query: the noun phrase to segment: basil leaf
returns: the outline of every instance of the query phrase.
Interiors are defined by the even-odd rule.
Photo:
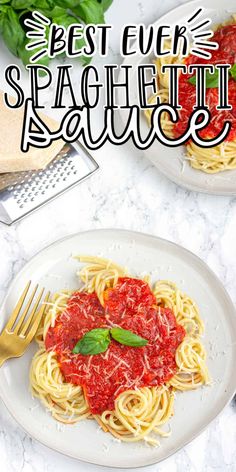
[[[31,3],[33,3],[33,6],[39,10],[51,10],[55,7],[55,3],[54,0],[35,0]]]
[[[77,6],[80,2],[79,0],[57,0],[57,4],[58,6],[63,8],[64,10],[67,9],[72,9]]]
[[[19,57],[22,61],[25,66],[28,66],[26,65],[30,64],[30,59],[33,54],[37,53],[38,50],[39,52],[41,48],[38,48],[33,51],[26,50],[26,45],[31,41],[27,40],[18,48],[18,53]],[[37,61],[36,64],[41,65],[48,66],[48,65],[50,61],[49,57],[46,55]],[[41,72],[41,74],[39,73],[41,75],[45,75]]]
[[[33,4],[33,0],[12,0],[11,3],[12,8],[22,10],[20,9],[24,9],[28,8]]]
[[[10,7],[9,7],[2,20],[1,25],[2,35],[5,43],[10,51],[16,56],[18,56],[18,50],[23,44],[25,40],[25,33],[20,23],[19,17],[15,11]]]
[[[7,13],[8,6],[6,5],[1,6],[1,3],[0,5],[0,33],[2,34],[3,29],[3,25],[5,17],[6,11]]]
[[[109,346],[110,340],[109,329],[103,328],[97,328],[88,332],[81,338],[72,351],[74,354],[93,355],[105,352]]]
[[[131,331],[116,327],[118,328],[113,328],[109,331],[113,339],[122,344],[125,345],[133,347],[140,347],[145,346],[148,342],[148,340],[140,336],[135,334]]]
[[[113,2],[113,0],[97,0],[99,4],[100,3],[102,5],[103,9],[103,11],[105,11],[110,7]]]
[[[68,13],[64,10],[63,12],[62,8],[59,12],[53,13],[54,11],[52,13],[52,20],[55,24],[63,26],[66,28],[67,28],[72,24],[76,24],[77,22],[76,18],[74,16],[67,14]]]
[[[67,29],[71,24],[77,24],[77,20],[74,16],[67,14],[64,10],[64,14],[59,14],[59,16],[52,16],[52,20],[55,24],[63,26]],[[84,39],[83,37],[75,40],[75,46],[77,50],[82,49],[86,44]],[[78,58],[82,65],[86,65],[90,63],[92,58],[93,57],[87,57],[82,55],[78,57]]]
[[[72,9],[73,13],[81,19],[84,23],[89,24],[104,24],[105,22],[103,9],[102,5],[97,2],[97,0],[81,0],[77,6],[73,8]]]
[[[50,18],[57,18],[62,17],[64,16],[66,12],[65,9],[64,9],[59,6],[54,6],[54,8],[49,12],[50,11],[46,10],[47,11],[46,16],[50,16]]]
[[[217,69],[216,68],[213,74],[212,74],[208,71],[206,71],[206,88],[217,88],[218,86],[219,70]],[[234,64],[229,71],[229,73],[234,80],[236,80],[236,64]],[[194,85],[196,85],[196,74],[188,79],[188,82]]]
[[[236,81],[236,62],[231,68],[229,72],[230,72],[230,74],[235,81]]]
[[[212,74],[208,71],[206,71],[206,88],[214,88],[218,87],[218,81],[219,73],[218,69],[215,69],[214,73]],[[188,82],[194,85],[196,85],[196,75],[195,75],[188,79]]]

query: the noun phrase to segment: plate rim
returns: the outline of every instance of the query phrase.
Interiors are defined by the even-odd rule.
[[[143,150],[143,154],[161,174],[167,178],[167,179],[180,187],[189,191],[210,195],[221,196],[236,196],[236,190],[225,190],[219,191],[212,189],[203,188],[201,184],[197,185],[183,182],[180,177],[176,176],[169,176],[168,172],[164,169],[158,163],[154,163],[152,159],[148,155],[148,150]],[[186,7],[199,3],[200,0],[191,0],[185,3],[181,4],[180,3],[177,7],[171,8],[165,13],[155,20],[152,24],[155,25],[161,21],[166,19],[170,13],[174,13],[174,12]],[[121,65],[125,65],[130,63],[130,58],[123,58]],[[123,109],[119,108],[119,115],[123,123]],[[121,82],[122,77],[122,71],[120,71],[118,75],[118,82]],[[118,88],[117,94],[118,102],[121,91]],[[230,172],[230,170],[224,172],[224,176],[228,172]],[[180,149],[184,146],[182,145],[177,149]],[[134,40],[132,44],[135,44],[136,40]],[[206,174],[208,176],[212,174]],[[198,172],[197,168],[195,171]]]
[[[8,287],[2,302],[2,306],[4,306],[9,296],[14,284],[22,274],[27,267],[34,259],[47,250],[74,237],[90,233],[103,232],[108,234],[115,231],[120,234],[125,234],[129,235],[133,238],[140,236],[154,241],[159,241],[162,243],[166,243],[172,247],[177,248],[197,262],[204,270],[208,272],[211,277],[221,289],[227,301],[231,307],[230,313],[235,317],[235,324],[236,322],[236,308],[228,292],[219,278],[204,260],[188,249],[181,245],[165,238],[159,237],[154,234],[120,228],[115,228],[109,227],[107,228],[96,228],[77,232],[70,234],[58,239],[39,250],[27,261],[16,275],[11,281]],[[86,459],[82,459],[68,452],[63,451],[55,446],[49,445],[41,439],[38,439],[36,435],[31,430],[24,427],[16,417],[13,409],[9,406],[7,398],[2,390],[2,383],[0,378],[0,398],[9,413],[23,431],[30,437],[42,445],[65,456],[79,461],[82,463],[86,463],[102,467],[120,469],[132,469],[133,465],[128,465],[104,464],[102,461],[98,462]],[[222,412],[229,404],[236,393],[236,377],[227,395],[222,407],[218,408],[216,413],[207,424],[205,424],[193,434],[180,446],[178,446],[168,453],[164,459],[158,459],[158,458],[147,460],[145,464],[135,465],[135,468],[142,468],[164,462],[169,458],[185,447],[198,437],[201,433],[205,431],[209,426]]]

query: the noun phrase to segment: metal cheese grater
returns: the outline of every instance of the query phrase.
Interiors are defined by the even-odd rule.
[[[99,167],[96,162],[80,143],[73,143],[73,145],[66,144],[50,164],[43,170],[32,171],[3,174],[0,174],[0,221],[9,225],[46,203],[80,182],[87,177],[93,174]]]

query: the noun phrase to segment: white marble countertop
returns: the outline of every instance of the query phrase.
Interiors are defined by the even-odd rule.
[[[207,196],[190,192],[180,188],[163,177],[142,154],[128,145],[116,148],[106,144],[104,149],[94,153],[101,167],[98,173],[83,183],[11,227],[0,225],[0,242],[1,252],[0,275],[0,293],[2,297],[15,274],[37,251],[56,240],[72,233],[88,229],[109,227],[131,229],[151,233],[168,239],[184,246],[205,260],[222,281],[232,298],[236,303],[235,285],[236,275],[236,246],[235,242],[236,212],[235,198]],[[236,472],[236,403],[232,402],[214,422],[192,443],[163,463],[143,469],[148,471],[169,472]],[[80,470],[88,472],[98,472],[104,468],[81,463],[63,456],[44,447],[27,436],[10,416],[0,400],[0,472],[74,472]],[[129,0],[128,15],[132,22],[150,22],[178,4],[183,3],[176,0],[167,0],[161,3],[154,0]],[[108,19],[115,23],[111,9]],[[115,61],[117,57],[117,48],[112,52]],[[121,0],[113,0],[117,2],[126,4]]]

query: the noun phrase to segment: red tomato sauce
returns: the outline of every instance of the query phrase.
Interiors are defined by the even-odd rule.
[[[228,100],[233,109],[217,111],[216,107],[218,104],[218,88],[210,88],[206,89],[206,99],[211,115],[211,119],[209,125],[199,132],[200,136],[206,139],[216,137],[222,129],[225,121],[229,121],[233,124],[225,141],[231,141],[236,139],[236,81],[230,77],[228,84]],[[214,65],[222,63],[233,65],[236,63],[236,24],[224,26],[217,30],[211,40],[219,43],[219,48],[212,51],[212,57],[210,60],[201,58],[191,55],[185,61],[186,65],[193,64],[210,64]],[[189,118],[196,102],[196,93],[195,86],[187,81],[193,74],[187,74],[185,75],[181,73],[179,80],[179,103],[183,108],[179,111],[180,119],[174,126],[174,135],[177,137],[184,133],[187,127]]]
[[[92,414],[100,414],[105,410],[114,408],[115,398],[122,392],[135,387],[158,386],[169,380],[176,372],[175,352],[185,335],[185,329],[177,324],[174,314],[170,309],[157,307],[155,298],[147,283],[140,280],[126,277],[119,279],[115,287],[105,292],[105,307],[101,306],[96,294],[80,293],[74,293],[68,302],[66,310],[57,317],[54,327],[49,328],[45,342],[47,350],[52,350],[56,352],[59,364],[66,381],[83,387]],[[134,347],[126,346],[112,340],[106,352],[100,354],[88,356],[72,353],[72,350],[80,338],[87,332],[95,328],[110,327],[118,326],[131,331],[149,340],[145,347]]]

